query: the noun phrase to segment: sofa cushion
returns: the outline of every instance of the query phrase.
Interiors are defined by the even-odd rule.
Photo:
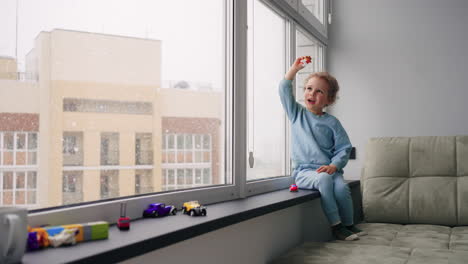
[[[412,137],[378,138],[371,139],[367,147],[367,155],[361,178],[362,187],[364,219],[369,222],[433,224],[451,226],[468,224],[468,136],[443,136],[439,137]]]
[[[452,264],[464,264],[468,263],[468,227],[457,227],[451,228],[443,226],[431,225],[407,225],[376,223],[364,223],[357,226],[367,232],[368,236],[363,236],[357,241],[310,242],[307,242],[295,248],[273,262],[274,264],[289,263],[308,263],[312,264],[319,263],[323,264],[334,263],[364,264],[385,263],[439,264],[441,263]]]

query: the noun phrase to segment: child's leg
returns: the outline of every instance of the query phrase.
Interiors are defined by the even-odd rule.
[[[350,190],[343,177],[343,173],[338,173],[333,174],[334,184],[334,193],[336,200],[340,216],[342,221],[345,226],[349,226],[353,225],[353,205]]]
[[[297,186],[302,189],[315,189],[319,191],[321,195],[321,204],[325,214],[327,216],[328,220],[331,225],[335,225],[341,222],[334,194],[334,184],[332,176],[326,173],[318,173],[314,170],[310,169],[304,169],[299,172],[296,177],[295,180]]]

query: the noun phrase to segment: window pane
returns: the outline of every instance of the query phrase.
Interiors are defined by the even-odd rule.
[[[258,0],[249,0],[248,39],[248,60],[249,64],[248,73],[248,151],[252,161],[247,170],[247,180],[252,180],[285,175],[285,146],[286,142],[285,133],[285,115],[279,99],[277,89],[279,81],[284,78],[285,68],[285,20],[272,11]],[[273,145],[276,151],[270,150]]]
[[[308,64],[305,68],[298,73],[296,77],[296,98],[298,102],[304,104],[304,86],[306,78],[311,74],[323,70],[323,47],[318,41],[307,35],[298,30],[296,32],[296,57],[307,56],[311,56],[312,60],[312,63]]]
[[[13,172],[3,172],[3,190],[12,190],[13,188]]]
[[[174,149],[174,144],[175,144],[174,142],[175,138],[174,140],[174,136],[173,134],[169,134],[168,137],[168,149]]]
[[[189,134],[188,134],[186,135],[185,136],[185,149],[192,149],[193,147],[192,140],[193,142],[193,135]]]
[[[25,165],[26,163],[26,152],[16,152],[16,158],[15,165]]]
[[[153,179],[152,170],[136,170],[135,175],[135,194],[138,194],[149,193],[153,192]]]
[[[62,151],[63,157],[63,166],[78,166],[83,165],[84,161],[84,151],[83,132],[64,132],[63,135],[63,143],[62,141],[63,147]]]
[[[188,185],[192,185],[193,183],[193,169],[186,169],[185,172],[185,184]]]
[[[28,148],[29,150],[33,150],[37,149],[37,134],[35,133],[28,133]]]
[[[171,169],[172,170],[168,170],[168,185],[174,185],[175,183],[175,177],[174,173],[175,171]]]
[[[5,132],[7,133],[4,133],[4,149],[11,150],[15,149],[14,148],[14,133],[9,132]]]
[[[118,165],[119,163],[119,133],[101,133],[101,165]]]
[[[25,149],[26,141],[26,134],[22,133],[17,133],[16,136],[16,142],[17,144],[16,149],[19,150],[23,150]]]
[[[27,177],[27,184],[28,182],[27,187],[29,189],[36,189],[37,187],[36,177],[37,173],[35,172],[28,172],[27,175],[28,179]]]
[[[324,11],[325,9],[324,4],[324,0],[301,0],[303,5],[323,24],[324,22]]]
[[[179,134],[178,136],[177,134],[177,149],[181,149],[180,150],[184,149],[184,136],[183,134]]]
[[[103,199],[117,197],[119,194],[119,184],[118,171],[114,170],[110,171],[103,170],[102,172],[101,170],[101,178],[100,176],[101,184],[100,188],[101,190],[101,198]]]
[[[149,165],[153,164],[153,150],[152,137],[152,133],[137,133],[136,135],[135,148],[135,159],[136,165]]]
[[[203,149],[210,149],[210,135],[203,135]]]
[[[27,164],[30,165],[36,165],[37,163],[37,152],[28,152],[27,155]]]
[[[177,185],[184,185],[184,170],[182,169],[177,169]]]
[[[2,137],[1,167],[11,166],[13,171],[28,171],[22,179],[6,175],[8,192],[1,195],[10,203],[35,204],[34,209],[84,202],[92,202],[101,199],[192,187],[196,183],[186,173],[196,168],[211,168],[209,182],[227,183],[225,172],[225,116],[231,116],[225,107],[226,93],[232,89],[226,86],[226,80],[232,80],[226,63],[232,61],[230,52],[232,43],[232,14],[226,15],[229,5],[227,0],[177,1],[120,0],[85,0],[75,1],[47,0],[45,5],[32,1],[19,1],[20,5],[9,5],[0,0],[0,9],[6,14],[17,14],[20,22],[4,23],[7,31],[17,34],[1,36],[6,46],[13,45],[17,50],[5,50],[0,59],[12,67],[0,68],[0,79],[8,75],[8,82],[0,82],[0,89],[20,90],[25,92],[2,94],[2,100],[13,102],[2,107],[0,115],[6,115],[8,131],[0,131]],[[193,135],[197,135],[197,149],[204,152],[197,153],[198,164],[193,165],[195,142]],[[16,184],[26,190],[18,198]],[[37,100],[38,91],[51,100]],[[58,195],[48,195],[49,190],[59,190]],[[42,190],[40,182],[48,184],[47,188]],[[39,76],[45,72],[51,73],[46,76]],[[36,174],[28,176],[33,170]]]
[[[26,192],[23,190],[19,191],[16,191],[15,194],[15,204],[18,205],[24,205],[26,201]]]
[[[16,189],[24,189],[25,187],[25,172],[16,172]]]
[[[15,154],[11,151],[4,151],[3,154],[3,165],[13,165],[13,154]]]

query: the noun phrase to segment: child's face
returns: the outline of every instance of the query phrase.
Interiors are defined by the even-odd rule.
[[[324,107],[329,104],[328,95],[328,91],[329,87],[327,82],[323,79],[316,77],[312,77],[307,83],[305,87],[304,94],[305,103],[308,110],[312,112],[317,114],[321,114]]]

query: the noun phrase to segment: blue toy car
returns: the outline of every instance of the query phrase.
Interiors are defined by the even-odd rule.
[[[143,217],[151,217],[166,216],[170,214],[175,215],[176,215],[177,211],[178,210],[174,207],[176,206],[169,205],[167,206],[163,203],[153,203],[147,206],[149,207],[143,211]]]

